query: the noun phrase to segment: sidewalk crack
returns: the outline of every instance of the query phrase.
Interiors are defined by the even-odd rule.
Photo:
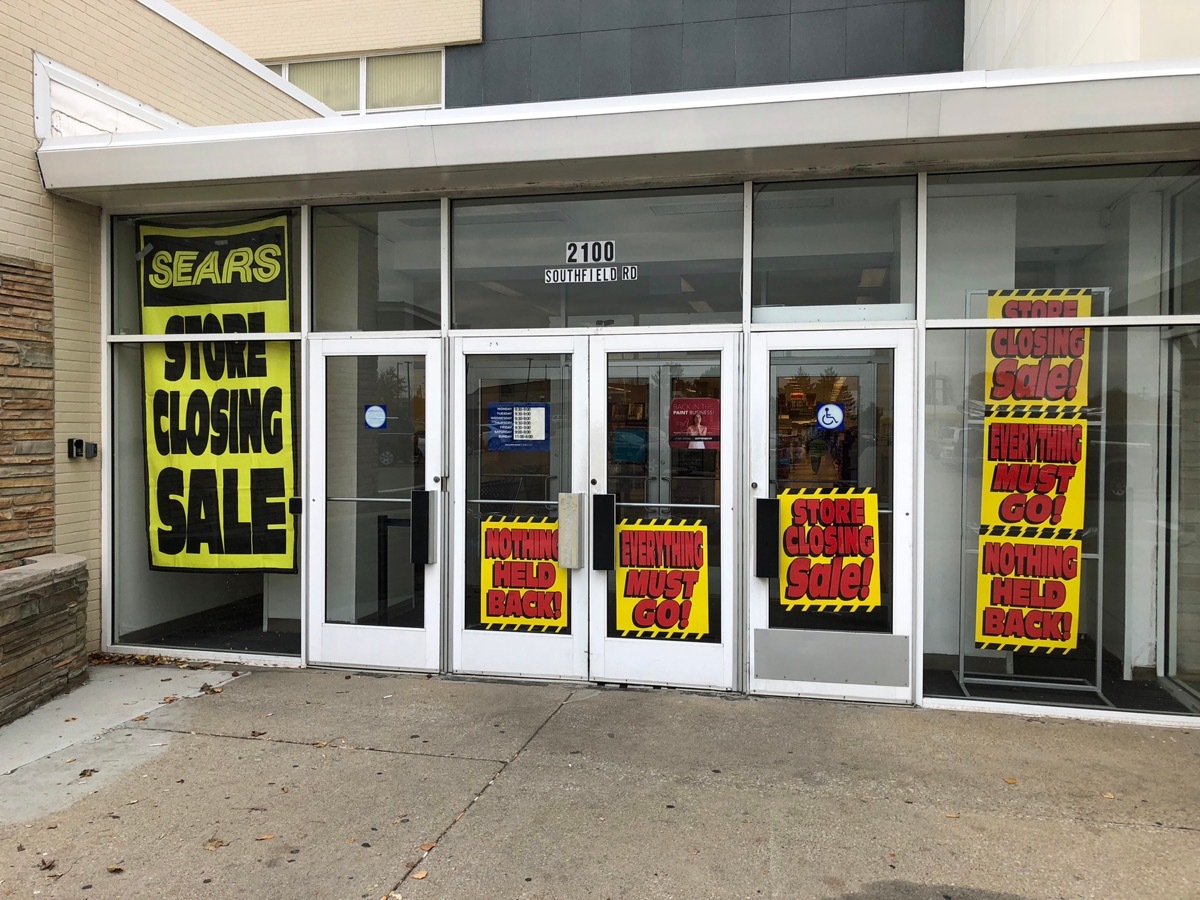
[[[423,861],[428,858],[442,841],[474,805],[478,802],[510,765],[516,761],[549,723],[575,695],[576,691],[572,690],[547,716],[522,745],[493,773],[485,784],[432,842],[434,846],[428,850],[423,850],[420,857],[408,867],[401,878],[383,899],[399,895],[401,888]]]

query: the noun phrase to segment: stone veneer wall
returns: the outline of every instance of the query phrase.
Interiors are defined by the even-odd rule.
[[[66,554],[49,554],[0,572],[0,726],[10,722],[51,698],[81,683],[87,678],[86,625],[88,575],[86,557]]]
[[[54,543],[54,440],[53,293],[51,266],[0,255],[0,569],[17,564],[23,559],[52,551]]]

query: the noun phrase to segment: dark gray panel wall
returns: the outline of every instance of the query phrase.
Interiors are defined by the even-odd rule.
[[[451,108],[496,104],[961,70],[965,0],[483,0],[483,45],[446,48],[446,106]]]

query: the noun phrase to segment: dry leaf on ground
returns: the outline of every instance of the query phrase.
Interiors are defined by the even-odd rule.
[[[428,872],[424,870],[412,873],[411,877],[416,880],[422,880],[428,877]]]
[[[106,867],[108,873],[114,874],[118,874],[124,872],[123,867],[118,865],[110,865]]]
[[[1115,795],[1110,792],[1106,792],[1102,795],[1104,799],[1110,800],[1115,799]]]
[[[204,849],[211,851],[217,850],[223,847],[228,846],[228,842],[215,837],[212,837],[203,844]]]
[[[276,836],[273,834],[265,834],[260,836],[255,839],[257,841],[264,841],[273,840]]]
[[[99,771],[98,769],[90,768],[85,768],[80,772],[78,777],[90,777]]]
[[[961,815],[957,813],[946,813],[944,817],[951,819],[958,819]]]
[[[430,851],[436,847],[436,842],[427,842],[420,845],[421,849],[426,852]]]
[[[1017,779],[1010,777],[1004,779],[1006,784],[1013,785],[1017,784]]]

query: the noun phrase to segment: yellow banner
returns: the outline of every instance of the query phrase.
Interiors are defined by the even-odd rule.
[[[1023,413],[990,415],[986,417],[984,434],[981,524],[1078,531],[1084,527],[1084,511],[1088,424],[1086,420],[1048,417],[1028,411]]]
[[[1049,325],[1046,321],[1091,316],[1092,296],[1087,290],[1015,290],[990,292],[988,299],[988,318],[1013,320],[1010,324],[987,331],[986,385],[985,404],[990,405],[1017,405],[1029,407],[1062,406],[1082,407],[1087,405],[1089,329],[1070,325]]]
[[[563,631],[568,625],[568,592],[569,572],[558,566],[558,524],[543,519],[499,518],[490,517],[481,524],[481,594],[480,621],[485,627],[519,630]]]
[[[975,641],[985,649],[1071,651],[1077,646],[1081,545],[1077,535],[1084,529],[1088,435],[1089,328],[1072,325],[1068,320],[1092,315],[1092,292],[1085,290],[1050,289],[990,291],[987,315],[1005,323],[987,331],[982,485]]]
[[[869,610],[877,608],[882,601],[880,584],[878,495],[870,489],[803,489],[779,494],[781,543],[780,562],[780,603],[789,611],[797,607],[825,611]]]
[[[1083,546],[1079,540],[1061,540],[1043,537],[1028,538],[1003,536],[1008,529],[986,529],[979,542],[979,569],[975,641],[983,649],[1008,650],[1023,649],[1067,652],[1076,648]]]
[[[710,633],[708,527],[698,522],[643,520],[621,520],[616,529],[618,555],[615,579],[617,632],[621,637],[701,639]]]
[[[150,560],[152,568],[221,571],[246,570],[291,572],[296,570],[296,530],[289,504],[296,493],[295,396],[295,354],[292,342],[252,340],[254,334],[291,331],[287,218],[282,216],[233,226],[182,228],[148,225],[139,226],[139,278],[142,331],[148,335],[197,335],[194,341],[143,345],[144,408]]]

